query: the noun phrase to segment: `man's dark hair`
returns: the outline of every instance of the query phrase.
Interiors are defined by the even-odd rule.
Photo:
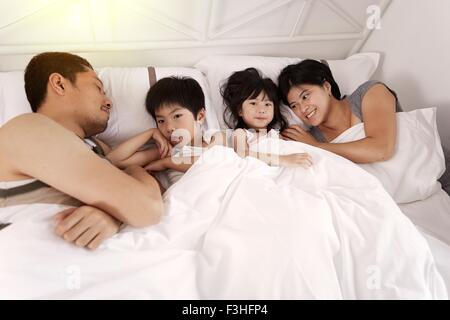
[[[156,118],[155,112],[162,107],[168,105],[177,104],[189,110],[196,118],[201,109],[205,108],[205,97],[201,87],[197,81],[189,77],[166,77],[168,78],[163,78],[156,82],[148,91],[145,104],[146,104],[146,109],[155,120]]]
[[[73,84],[75,84],[77,73],[88,71],[87,69],[94,69],[86,59],[73,54],[62,52],[44,52],[33,57],[26,68],[24,77],[25,83],[25,91],[33,112],[36,112],[45,100],[47,92],[47,85],[49,77],[52,73],[58,73],[62,76],[67,79]]]

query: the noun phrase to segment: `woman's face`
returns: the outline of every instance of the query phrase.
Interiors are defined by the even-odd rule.
[[[249,128],[257,130],[264,129],[271,123],[274,117],[274,105],[272,101],[267,96],[263,90],[257,97],[253,99],[248,99],[243,102],[239,115],[243,120]]]
[[[287,98],[289,106],[292,110],[306,125],[313,126],[317,126],[324,122],[328,114],[331,102],[331,85],[326,81],[323,86],[305,84],[294,86],[288,92]]]

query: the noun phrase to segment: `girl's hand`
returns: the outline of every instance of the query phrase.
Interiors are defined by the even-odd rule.
[[[234,131],[232,136],[233,148],[238,155],[242,157],[248,156],[249,152],[249,146],[247,142],[247,135],[245,130],[243,129],[238,129]]]
[[[279,165],[283,167],[300,167],[307,168],[311,166],[313,164],[311,156],[307,153],[297,153],[293,154],[285,155],[280,155],[279,158]]]
[[[169,142],[157,128],[155,128],[152,135],[152,139],[154,139],[157,144],[160,154],[160,159],[165,158],[171,155],[172,146]]]
[[[85,247],[92,250],[96,249],[103,241],[109,238],[118,232],[121,222],[110,215],[97,208],[85,205],[77,208],[71,208],[60,212],[54,217],[56,225],[55,232],[66,241],[71,242],[80,247]]]
[[[296,141],[308,144],[313,146],[317,146],[318,142],[310,133],[306,131],[298,125],[293,125],[281,132],[282,138],[282,139]]]

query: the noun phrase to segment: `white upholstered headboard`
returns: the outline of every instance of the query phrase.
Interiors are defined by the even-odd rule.
[[[0,71],[23,69],[33,54],[44,51],[68,51],[84,55],[95,67],[112,66],[141,66],[145,65],[174,66],[192,66],[202,57],[213,54],[234,54],[323,58],[330,59],[341,59],[359,51],[370,33],[378,14],[382,15],[392,0],[197,0],[18,0],[12,1],[0,0]]]

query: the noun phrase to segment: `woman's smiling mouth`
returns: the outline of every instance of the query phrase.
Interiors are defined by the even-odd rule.
[[[316,113],[316,108],[315,108],[307,114],[304,116],[308,119],[309,119],[313,117]]]

